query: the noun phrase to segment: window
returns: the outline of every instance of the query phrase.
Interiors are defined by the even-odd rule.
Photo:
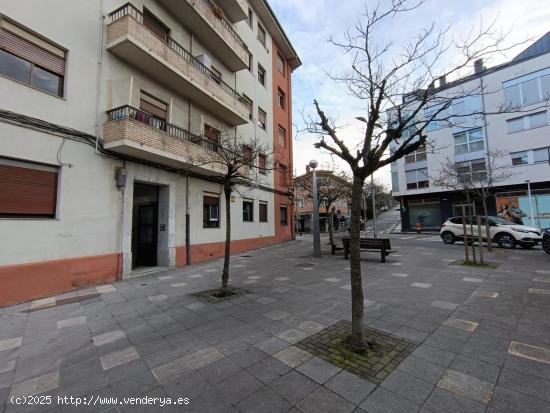
[[[140,112],[136,112],[136,120],[140,122],[161,130],[166,131],[167,125],[166,121],[167,115],[168,105],[146,92],[142,90],[140,92]]]
[[[407,189],[412,189],[425,188],[429,187],[428,170],[427,168],[422,168],[416,170],[406,171],[406,175]]]
[[[475,182],[485,180],[487,176],[486,163],[484,159],[470,161],[457,163],[456,168],[458,175],[459,180],[471,180]]]
[[[279,138],[279,145],[286,147],[286,129],[280,126],[278,128],[279,134],[278,132]]]
[[[217,69],[213,66],[212,65],[210,69],[211,71],[211,77],[216,83],[221,84],[222,80],[222,73]]]
[[[427,160],[426,147],[425,145],[416,150],[416,151],[410,154],[405,157],[405,163],[409,164],[410,163],[414,163]]]
[[[266,85],[266,72],[264,68],[259,64],[258,65],[258,82],[264,86]]]
[[[62,97],[64,93],[63,89],[66,60],[66,55],[65,51],[13,24],[2,19],[0,30],[0,74],[29,85],[48,93]]]
[[[507,120],[508,133],[513,133],[545,126],[548,124],[547,119],[547,111],[542,111],[533,114],[514,118]]]
[[[279,178],[279,184],[282,186],[288,186],[287,177],[287,173],[288,171],[286,166],[281,164],[280,163],[278,168]]]
[[[285,109],[286,105],[286,95],[279,87],[278,90],[278,94],[277,92],[278,100],[278,105],[281,107],[279,108]]]
[[[509,107],[518,107],[532,105],[549,98],[550,96],[550,74],[548,69],[541,70],[542,71],[526,75],[519,79],[516,79],[509,81],[503,83],[505,104]]]
[[[432,106],[425,109],[424,113],[426,121],[432,119],[426,126],[426,131],[428,132],[437,130],[449,126],[448,116],[447,109],[443,109],[443,105],[448,105],[448,102],[444,103],[438,104]]]
[[[258,23],[258,35],[257,37],[261,44],[265,47],[266,45],[266,32],[264,28]]]
[[[252,222],[254,221],[253,217],[254,203],[252,200],[243,200],[243,221],[246,222]]]
[[[215,196],[205,195],[203,197],[203,228],[220,228],[219,213],[219,197]]]
[[[26,162],[4,158],[0,158],[0,180],[2,188],[0,192],[0,216],[13,217],[41,217],[54,218],[56,213],[58,174],[58,168],[54,166],[45,165]]]
[[[478,128],[479,129],[475,129],[459,133],[454,135],[455,155],[484,150],[484,139],[482,129]]]
[[[267,122],[267,115],[265,111],[264,111],[260,108],[258,108],[258,124],[262,129],[266,130]]]
[[[305,206],[305,200],[302,198],[301,197],[298,201],[299,208],[304,208]]]
[[[153,14],[145,7],[143,10],[143,23],[145,27],[146,27],[165,42],[167,43],[169,38],[170,29],[158,18]]]
[[[243,101],[248,111],[250,121],[251,120],[253,119],[253,102],[248,96],[244,95],[243,96]]]
[[[286,226],[288,223],[287,210],[287,206],[280,206],[280,224]]]
[[[464,123],[466,119],[464,115],[465,115],[465,103],[462,99],[462,101],[456,101],[452,103],[452,107],[453,121],[453,125],[456,125]]]
[[[251,29],[253,26],[254,15],[252,9],[249,8],[248,11],[248,25],[249,25]]]
[[[259,221],[262,222],[268,222],[268,203],[265,201],[260,201],[259,204]]]
[[[285,74],[285,60],[279,52],[277,52],[277,61],[276,63],[278,71],[284,76]]]
[[[533,159],[534,163],[549,163],[550,159],[550,149],[548,146],[547,148],[543,148],[537,149],[533,151]]]
[[[251,52],[247,52],[249,53],[248,65],[248,69],[252,74],[253,72],[253,54]]]
[[[204,124],[204,136],[207,138],[206,147],[211,150],[216,151],[218,150],[218,144],[220,140],[221,132],[217,129],[207,124]]]
[[[266,172],[267,156],[264,154],[259,154],[258,159],[258,165],[259,173],[264,174],[265,176]]]
[[[392,191],[395,192],[399,192],[399,180],[398,173],[397,171],[393,171],[391,172],[392,186]]]
[[[521,152],[511,153],[512,164],[513,166],[526,165],[529,163],[528,160],[528,153],[527,151],[523,151]]]
[[[242,149],[243,151],[243,158],[244,164],[250,167],[252,159],[252,148],[249,146],[244,145]]]

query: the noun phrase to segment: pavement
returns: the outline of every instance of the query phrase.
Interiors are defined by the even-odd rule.
[[[490,260],[501,264],[496,270],[449,265],[462,257],[464,247],[390,235],[395,253],[382,265],[376,253],[363,253],[363,279],[365,295],[365,324],[370,328],[399,336],[415,343],[418,347],[379,385],[366,381],[302,350],[294,344],[342,320],[350,320],[349,263],[340,255],[330,256],[324,238],[322,259],[311,258],[311,237],[304,236],[295,241],[232,256],[231,282],[252,292],[229,302],[210,304],[191,297],[191,293],[219,286],[222,260],[159,272],[138,278],[0,309],[0,413],[31,411],[127,411],[336,413],[341,412],[550,412],[550,257],[541,251],[497,250]],[[166,405],[168,398],[181,405]],[[74,406],[77,400],[90,406]]]

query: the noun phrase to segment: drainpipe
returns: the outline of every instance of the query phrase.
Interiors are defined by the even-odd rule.
[[[186,204],[185,227],[185,233],[186,255],[186,265],[191,264],[191,260],[190,237],[190,224],[189,201],[189,175],[186,175]]]
[[[101,0],[100,2],[99,35],[98,60],[97,65],[97,92],[95,113],[96,117],[95,122],[95,135],[96,139],[95,144],[95,150],[96,154],[99,154],[98,146],[100,125],[100,116],[99,111],[101,98],[102,70],[103,49],[104,37],[104,27],[103,4],[103,0]]]

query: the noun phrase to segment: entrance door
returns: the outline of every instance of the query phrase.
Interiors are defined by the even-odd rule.
[[[140,267],[152,267],[157,265],[158,237],[158,187],[150,185],[136,183],[134,187],[133,229],[132,236],[133,268]]]

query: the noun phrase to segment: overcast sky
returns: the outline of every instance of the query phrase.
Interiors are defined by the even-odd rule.
[[[325,111],[338,119],[339,123],[351,125],[345,138],[352,141],[360,138],[354,117],[364,115],[361,104],[353,100],[342,87],[328,78],[324,71],[336,74],[344,72],[349,66],[349,56],[343,54],[341,50],[329,44],[327,40],[331,35],[338,39],[349,28],[356,24],[365,5],[365,0],[269,0],[270,3],[304,64],[293,75],[293,120],[295,132],[303,126],[302,113],[313,115],[313,99],[317,99]],[[381,36],[384,40],[389,39],[397,45],[404,43],[421,28],[428,27],[433,23],[442,28],[452,24],[451,35],[457,36],[479,26],[481,18],[485,23],[496,19],[498,28],[511,33],[507,39],[510,44],[541,36],[550,30],[550,0],[428,0],[422,7],[393,20],[391,25]],[[294,173],[304,173],[306,162],[315,157],[322,166],[333,165],[333,159],[313,148],[314,137],[299,133],[294,139]],[[503,55],[496,56],[485,63],[488,67],[510,59],[528,45]],[[378,172],[374,175],[389,186],[391,181],[389,167]],[[337,167],[349,173],[345,165],[340,163]],[[375,1],[367,0],[367,4],[372,5]]]

